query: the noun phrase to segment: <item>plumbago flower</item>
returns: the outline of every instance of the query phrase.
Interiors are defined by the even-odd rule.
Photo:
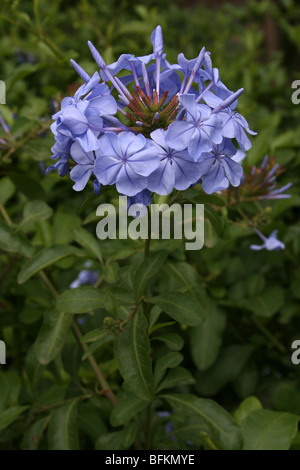
[[[255,228],[254,229],[255,231],[262,240],[264,244],[260,245],[252,244],[249,248],[256,251],[260,250],[265,249],[269,251],[273,251],[273,250],[277,251],[283,249],[285,249],[285,245],[279,240],[278,241],[277,236],[278,230],[273,231],[269,237],[265,237],[260,231]]]
[[[56,142],[52,150],[56,163],[48,168],[47,172],[57,169],[60,176],[65,176],[70,170],[70,177],[75,182],[73,190],[82,191],[91,177],[95,177],[95,192],[100,192],[100,185],[113,185],[119,193],[129,197],[129,204],[150,204],[152,192],[162,195],[169,195],[174,189],[183,190],[201,182],[203,190],[209,194],[227,188],[230,184],[236,187],[240,185],[243,177],[241,162],[251,144],[248,134],[256,134],[249,129],[247,121],[236,110],[238,99],[243,89],[232,93],[220,79],[218,69],[213,68],[209,52],[203,47],[195,59],[188,60],[182,53],[178,55],[178,64],[169,64],[163,51],[162,27],[158,26],[151,34],[153,52],[145,56],[135,57],[130,54],[122,54],[116,62],[107,65],[92,43],[88,43],[91,52],[100,70],[91,77],[72,59],[72,64],[84,83],[73,96],[64,98],[60,109],[53,117],[55,121],[51,127]]]

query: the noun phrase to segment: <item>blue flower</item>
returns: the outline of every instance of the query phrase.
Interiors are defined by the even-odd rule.
[[[192,158],[187,150],[179,151],[169,147],[166,142],[166,132],[161,129],[158,129],[151,133],[151,138],[156,143],[157,153],[160,159],[160,165],[148,178],[147,189],[161,195],[166,195],[171,193],[174,188],[178,190],[185,190],[197,181],[198,181],[201,175],[199,166]]]
[[[214,144],[218,144],[222,142],[222,130],[221,126],[222,122],[217,115],[211,113],[211,109],[207,106],[203,104],[197,104],[195,100],[197,98],[192,94],[180,95],[179,99],[186,113],[186,120],[177,120],[170,125],[166,135],[166,141],[169,146],[177,150],[182,150],[187,149],[194,161],[198,160],[203,152],[209,152],[212,148]]]
[[[135,135],[129,132],[123,132],[117,135],[109,131],[99,139],[99,156],[96,160],[94,170],[96,176],[100,183],[107,185],[115,184],[119,193],[129,196],[134,196],[146,188],[147,184],[147,178],[159,165],[160,161],[155,147],[150,145],[143,135]]]
[[[243,174],[243,168],[235,159],[237,152],[236,148],[229,139],[224,139],[221,145],[215,145],[211,151],[202,154],[198,162],[202,176],[202,186],[204,191],[209,194],[228,188],[229,183],[236,187],[240,185]],[[243,157],[239,154],[238,160]]]
[[[117,112],[117,105],[115,99],[110,95],[108,85],[99,82],[100,78],[96,71],[92,78],[78,89],[73,98],[67,97],[62,100],[61,110],[52,117],[56,119],[55,137],[58,134],[79,142],[83,149],[87,152],[98,149],[98,136],[103,127],[103,117],[113,115]]]
[[[62,156],[54,165],[50,165],[47,169],[45,173],[46,175],[50,173],[50,172],[54,170],[58,170],[58,172],[59,176],[63,177],[67,174],[69,173],[70,169],[69,157],[65,156]]]
[[[260,250],[265,249],[269,251],[273,251],[273,250],[277,251],[283,249],[285,249],[285,245],[280,241],[277,238],[277,236],[278,230],[273,231],[269,237],[265,237],[260,231],[255,228],[254,229],[255,231],[259,236],[262,239],[263,243],[262,245],[250,245],[250,249],[257,251]]]
[[[146,207],[150,205],[151,201],[151,194],[149,190],[145,189],[139,193],[134,196],[128,197],[127,204],[128,215],[135,217],[142,217],[147,214],[146,213]],[[135,208],[132,208],[133,205],[135,205]]]
[[[76,183],[72,186],[75,191],[80,191],[84,189],[93,172],[94,168],[95,159],[99,153],[97,151],[85,152],[81,146],[78,142],[74,142],[71,147],[70,151],[72,159],[76,164],[70,172],[70,179]],[[96,186],[95,192],[100,191],[100,187]]]
[[[86,284],[91,285],[95,284],[99,277],[99,272],[96,270],[92,270],[86,269],[80,271],[76,279],[71,283],[69,287],[72,288],[76,288]],[[91,262],[86,262],[85,265],[87,268],[91,266]]]

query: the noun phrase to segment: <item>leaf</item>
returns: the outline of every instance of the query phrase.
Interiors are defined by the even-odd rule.
[[[152,368],[150,354],[150,344],[147,332],[147,321],[140,308],[134,315],[129,325],[124,332],[119,334],[116,338],[115,343],[115,352],[120,372],[125,381],[126,385],[140,398],[146,400],[151,400],[154,395],[154,378],[152,372]]]
[[[80,227],[73,229],[74,236],[74,240],[82,246],[87,252],[89,254],[94,258],[98,259],[101,264],[103,264],[103,260],[101,251],[100,246],[100,241],[97,239],[89,232],[85,229],[81,227]]]
[[[168,252],[164,250],[163,251],[159,251],[151,253],[147,258],[142,261],[136,272],[134,283],[134,286],[136,295],[136,299],[139,299],[144,291],[147,284],[150,279],[160,270],[168,256]]]
[[[40,441],[45,430],[46,429],[50,419],[50,415],[47,416],[40,419],[39,419],[32,424],[26,431],[22,440],[21,447],[22,450],[37,450],[39,446]]]
[[[49,425],[48,432],[49,450],[78,450],[78,442],[77,419],[77,411],[78,399],[76,399],[61,407],[55,411],[51,417]]]
[[[34,248],[27,239],[22,236],[15,233],[9,226],[4,223],[0,221],[0,248],[3,250],[8,252],[19,253],[23,256],[27,257],[31,257],[34,252]]]
[[[127,424],[123,429],[122,433],[123,445],[124,448],[127,449],[133,445],[136,435],[140,427],[139,423],[135,421],[131,421],[133,422]]]
[[[33,200],[35,201],[30,201],[25,205],[23,214],[23,218],[19,225],[17,229],[20,230],[32,223],[39,220],[44,220],[52,216],[53,211],[44,201],[38,200]]]
[[[95,329],[93,330],[92,330],[83,336],[82,341],[83,342],[92,342],[101,340],[106,336],[108,335],[107,330],[103,329]]]
[[[249,414],[249,415],[241,424],[241,429],[244,439],[244,445],[243,450],[289,450],[293,440],[297,433],[298,427],[299,416],[293,415],[289,413],[266,410],[256,410]]]
[[[5,206],[6,202],[14,195],[16,187],[8,177],[2,177],[0,181],[0,205],[1,203],[4,207]]]
[[[171,292],[160,296],[147,299],[147,302],[152,303],[158,305],[170,316],[180,323],[190,326],[197,326],[201,324],[206,318],[206,314],[204,309],[200,303],[194,298],[189,295],[178,292]]]
[[[98,436],[107,432],[107,428],[101,415],[101,408],[99,409],[96,408],[94,403],[90,400],[83,403],[80,403],[78,409],[78,428],[82,431],[89,436],[93,443],[100,437]]]
[[[11,424],[16,421],[23,412],[28,409],[28,406],[13,406],[1,412],[0,421],[0,432],[6,428]]]
[[[92,343],[84,353],[82,357],[82,360],[84,360],[89,356],[92,354],[99,348],[103,345],[113,341],[114,337],[114,335],[112,334],[105,333],[107,334],[100,339]]]
[[[182,337],[176,333],[165,333],[163,334],[162,334],[151,337],[151,341],[156,340],[163,342],[171,349],[176,351],[181,350],[184,344],[184,341]]]
[[[182,354],[177,352],[169,352],[158,359],[155,365],[154,374],[155,379],[155,383],[156,385],[160,382],[168,368],[174,368],[178,366],[183,360],[183,358],[184,358]]]
[[[103,292],[98,289],[91,286],[86,286],[67,290],[58,297],[57,302],[57,309],[62,312],[71,313],[85,313],[88,311],[96,309],[103,308],[104,302],[104,296]]]
[[[195,364],[199,370],[206,370],[214,363],[218,356],[222,341],[222,335],[225,328],[226,320],[226,315],[215,307],[211,311],[209,316],[203,324],[194,328],[189,330],[190,340],[190,348],[192,357]]]
[[[192,188],[184,191],[183,196],[184,200],[187,200],[195,204],[207,204],[214,205],[220,207],[224,207],[225,205],[225,201],[221,197],[214,194],[212,195],[207,194],[201,191],[194,188]]]
[[[278,286],[275,286],[268,289],[260,295],[252,298],[243,300],[238,303],[243,307],[259,316],[268,318],[274,315],[284,304],[284,294],[283,289]]]
[[[160,392],[162,390],[179,386],[189,384],[194,384],[195,380],[189,371],[182,367],[178,367],[175,369],[173,369],[167,373],[166,377],[164,379],[160,384],[157,389],[157,392]]]
[[[13,72],[10,76],[8,82],[8,86],[11,88],[17,81],[21,80],[29,75],[30,75],[36,72],[39,68],[39,64],[24,63],[20,65],[16,67],[15,67]]]
[[[215,402],[209,399],[199,398],[191,394],[165,394],[160,396],[169,402],[174,411],[184,417],[191,417],[199,419],[203,426],[203,431],[207,432],[214,443],[223,450],[239,450],[242,446],[242,437],[239,429],[228,412]]]
[[[28,174],[20,173],[9,172],[8,175],[15,186],[17,187],[18,191],[22,192],[27,198],[31,200],[39,199],[45,200],[46,196],[45,192],[38,180],[31,178]],[[33,124],[29,122],[30,126]]]
[[[128,392],[121,392],[117,397],[117,405],[113,409],[110,416],[110,422],[112,426],[121,426],[127,423],[133,418],[149,404],[149,401],[138,398],[134,393]]]
[[[235,411],[234,416],[235,422],[239,425],[241,425],[242,421],[248,417],[250,413],[251,413],[256,410],[261,409],[262,409],[262,405],[260,401],[254,396],[249,396],[251,397],[247,397],[240,405],[239,408]]]
[[[123,431],[116,431],[118,432],[108,433],[101,436],[100,436],[95,445],[95,450],[113,450],[115,451],[123,449],[123,442],[124,438]]]
[[[257,165],[270,150],[270,146],[273,140],[273,137],[277,131],[277,128],[280,121],[280,113],[276,112],[268,115],[268,121],[264,127],[260,131],[258,135],[253,140],[253,145],[251,149],[247,153],[247,165]]]
[[[45,315],[45,319],[36,339],[35,348],[37,358],[41,364],[47,364],[55,358],[64,345],[68,331],[72,321],[72,316],[67,313],[54,311]]]
[[[53,229],[54,239],[54,243],[58,245],[70,243],[74,240],[74,229],[81,226],[81,219],[76,215],[69,213],[56,213],[54,217]]]
[[[218,236],[221,236],[223,231],[223,225],[222,220],[218,213],[211,207],[207,205],[205,205],[204,210],[204,217],[208,219],[215,231]]]
[[[58,245],[43,249],[37,253],[29,260],[24,263],[19,273],[18,278],[18,283],[21,284],[25,282],[37,273],[42,270],[56,263],[62,259],[72,255],[82,256],[82,252],[74,247],[67,245]]]
[[[210,368],[202,372],[198,372],[196,376],[197,378],[197,391],[203,395],[208,396],[217,394],[226,384],[234,380],[238,375],[245,365],[250,356],[253,351],[254,347],[253,345],[246,344],[244,345],[232,345],[223,349],[220,357]]]

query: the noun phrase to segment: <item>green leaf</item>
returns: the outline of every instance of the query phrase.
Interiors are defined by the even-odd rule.
[[[272,316],[279,311],[284,304],[284,294],[283,289],[279,286],[275,286],[268,289],[260,295],[258,296],[243,300],[239,304],[243,307],[259,316],[268,318]]]
[[[117,405],[113,409],[110,416],[110,422],[112,426],[121,426],[127,423],[133,418],[141,411],[146,408],[150,401],[144,400],[138,397],[134,393],[128,392],[121,392],[117,397]]]
[[[184,341],[182,337],[176,333],[165,333],[163,334],[162,334],[151,337],[151,341],[156,340],[163,342],[171,349],[175,351],[181,350],[184,344]]]
[[[45,430],[46,429],[50,419],[50,415],[47,416],[42,418],[36,421],[27,429],[22,440],[21,447],[22,450],[37,450],[41,439]]]
[[[142,261],[136,272],[134,283],[134,286],[136,295],[136,299],[139,299],[142,294],[143,293],[148,282],[161,268],[165,262],[168,255],[168,251],[162,250],[164,251],[159,251],[151,253],[147,258]]]
[[[201,191],[194,188],[192,188],[184,191],[183,195],[184,199],[190,201],[195,204],[197,203],[200,204],[209,204],[221,207],[225,206],[225,201],[221,197],[214,194],[212,195],[207,194]]]
[[[40,271],[56,263],[62,259],[72,255],[82,256],[82,252],[74,247],[67,245],[58,245],[43,249],[37,253],[29,260],[24,263],[19,273],[18,278],[18,283],[21,284],[25,282],[30,278]]]
[[[154,393],[154,378],[152,372],[152,368],[150,354],[150,344],[147,332],[147,321],[140,308],[134,315],[125,331],[117,336],[115,343],[115,352],[121,375],[124,379],[127,386],[140,398],[144,400],[152,400]]]
[[[77,419],[77,411],[78,399],[76,399],[61,407],[55,411],[51,417],[49,425],[48,432],[49,450],[78,450],[78,442]]]
[[[107,330],[103,329],[96,329],[92,330],[83,336],[82,341],[83,342],[92,342],[101,340],[108,335]]]
[[[268,121],[264,127],[259,133],[253,140],[253,145],[251,149],[247,153],[247,165],[257,165],[270,150],[270,146],[273,140],[273,137],[277,131],[277,127],[280,121],[280,112],[276,112],[268,115]]]
[[[162,308],[167,314],[180,323],[190,326],[197,326],[201,324],[206,318],[206,314],[204,309],[202,305],[194,298],[189,295],[178,292],[171,292],[160,296],[147,299],[147,302],[155,304]]]
[[[0,202],[4,207],[6,203],[11,197],[12,197],[15,192],[16,187],[8,177],[2,177],[0,181]]]
[[[102,414],[102,409],[97,409],[94,403],[90,400],[83,403],[80,403],[78,409],[78,428],[82,431],[89,436],[93,443],[100,437],[98,436],[107,432],[107,428],[104,421]]]
[[[22,236],[15,233],[9,226],[4,223],[0,221],[0,248],[3,250],[8,252],[19,253],[23,256],[27,257],[31,257],[34,252],[34,248],[27,239]]]
[[[41,364],[47,364],[55,358],[64,345],[72,320],[72,316],[67,313],[54,311],[46,314],[44,322],[38,334],[35,345],[36,356]]]
[[[58,297],[57,302],[57,306],[58,310],[63,312],[70,313],[85,313],[88,311],[96,309],[103,308],[104,302],[104,296],[103,292],[98,289],[91,286],[87,286],[67,290]]]
[[[85,229],[81,227],[79,227],[73,230],[74,236],[74,240],[82,246],[87,252],[90,255],[94,258],[98,259],[101,264],[103,264],[103,260],[101,251],[100,246],[100,241],[89,232]]]
[[[19,225],[17,229],[20,230],[26,228],[26,226],[31,224],[36,221],[48,219],[52,215],[53,211],[44,201],[38,200],[33,200],[35,201],[30,201],[25,205],[23,214],[23,218]]]
[[[100,436],[95,445],[95,450],[113,450],[115,451],[123,449],[123,444],[124,438],[123,431],[118,431],[116,432],[110,433]]]
[[[76,215],[69,213],[56,213],[54,217],[53,229],[54,239],[54,244],[61,245],[73,242],[74,236],[74,229],[81,226],[81,219]]]
[[[221,236],[223,231],[223,225],[222,220],[218,213],[211,207],[207,205],[205,205],[204,210],[204,217],[208,219],[215,231],[218,236]]]
[[[133,445],[136,435],[140,427],[139,423],[135,421],[131,421],[133,422],[127,424],[123,429],[122,434],[123,442],[123,446],[126,450],[127,449]]]
[[[203,431],[207,432],[214,443],[223,450],[239,450],[242,446],[242,437],[239,429],[228,412],[215,402],[209,399],[198,398],[194,395],[190,394],[165,394],[160,396],[169,402],[174,411],[182,416],[197,418],[203,425]]]
[[[16,67],[15,67],[13,72],[10,76],[8,81],[8,85],[10,88],[14,85],[13,84],[22,79],[36,72],[39,68],[39,64],[24,63],[20,65]]]
[[[45,192],[43,188],[40,184],[38,180],[31,178],[28,174],[9,172],[8,175],[13,183],[18,189],[18,191],[22,192],[27,198],[31,200],[39,199],[45,200],[46,196]],[[28,123],[32,126],[30,122]]]
[[[209,396],[217,394],[224,386],[236,378],[244,367],[252,352],[255,346],[247,344],[242,345],[232,345],[223,349],[221,354],[217,361],[208,369],[196,374],[197,382],[197,387],[198,392],[205,396]]]
[[[85,359],[92,354],[99,348],[103,345],[113,341],[114,337],[116,337],[112,334],[109,334],[106,332],[105,336],[98,340],[93,342],[88,348],[85,352],[82,357],[82,360],[86,360]]]
[[[247,418],[249,414],[256,410],[261,409],[262,409],[262,405],[260,401],[254,396],[249,396],[251,397],[248,397],[241,403],[239,407],[235,412],[234,416],[235,422],[239,425],[241,425],[242,421]]]
[[[154,374],[156,387],[163,377],[165,373],[168,368],[174,368],[178,366],[183,360],[183,358],[184,358],[182,354],[177,352],[169,352],[158,359],[155,365]]]
[[[244,445],[243,450],[289,450],[293,440],[297,433],[298,427],[299,416],[283,412],[279,412],[267,410],[256,410],[249,414],[249,416],[241,423],[241,429],[244,439]]]
[[[211,311],[209,316],[205,322],[201,325],[189,330],[190,338],[190,348],[192,357],[195,364],[199,370],[206,370],[214,363],[218,356],[222,341],[222,335],[225,328],[226,320],[226,315],[215,307]]]
[[[194,378],[188,370],[182,367],[178,367],[174,369],[173,369],[167,373],[166,377],[164,379],[160,384],[157,389],[157,392],[161,392],[159,391],[170,388],[174,389],[175,387],[189,384],[193,384],[195,383],[195,379]]]
[[[1,412],[0,421],[0,432],[6,428],[11,424],[16,421],[23,412],[28,409],[28,406],[13,406]]]

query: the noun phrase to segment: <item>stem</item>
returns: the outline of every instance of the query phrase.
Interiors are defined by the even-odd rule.
[[[107,397],[113,406],[117,405],[117,401],[115,396],[99,367],[97,362],[92,354],[87,357],[88,361],[95,375],[95,376],[101,387],[103,392]],[[80,328],[73,318],[72,325],[72,329],[73,333],[81,348],[84,354],[88,348],[85,343],[82,342],[82,334]],[[42,270],[38,273],[40,277],[48,289],[54,299],[57,299],[58,295],[57,291],[46,274]]]
[[[151,215],[149,207],[147,210],[148,216],[148,237],[145,241],[144,252],[144,259],[146,259],[149,255],[150,251],[151,233]],[[143,305],[143,312],[146,317],[147,317],[148,310],[148,306],[146,302],[144,302]],[[146,287],[143,294],[143,295],[146,299],[147,296],[147,285]]]
[[[259,319],[254,316],[251,317],[251,318],[256,327],[260,330],[263,335],[270,340],[277,349],[282,353],[286,353],[286,349],[284,345],[274,337],[260,321]]]
[[[151,403],[147,406],[146,410],[145,419],[145,449],[151,450]],[[151,217],[150,208],[148,208],[148,237],[145,241],[144,252],[144,259],[146,259],[149,255],[150,251],[151,233]],[[147,319],[148,317],[148,306],[147,302],[143,302],[143,314],[144,314]],[[143,294],[146,299],[147,296],[147,285],[146,287]]]
[[[2,214],[7,224],[7,225],[11,226],[12,224],[12,222],[7,212],[2,204],[0,204],[0,211]]]
[[[105,378],[96,361],[93,355],[88,355],[87,359],[103,391],[113,406],[116,406],[117,402],[116,398],[108,383]],[[77,323],[73,320],[71,325],[74,334],[81,348],[84,353],[86,352],[88,348],[85,343],[82,342],[82,334],[80,329]]]

